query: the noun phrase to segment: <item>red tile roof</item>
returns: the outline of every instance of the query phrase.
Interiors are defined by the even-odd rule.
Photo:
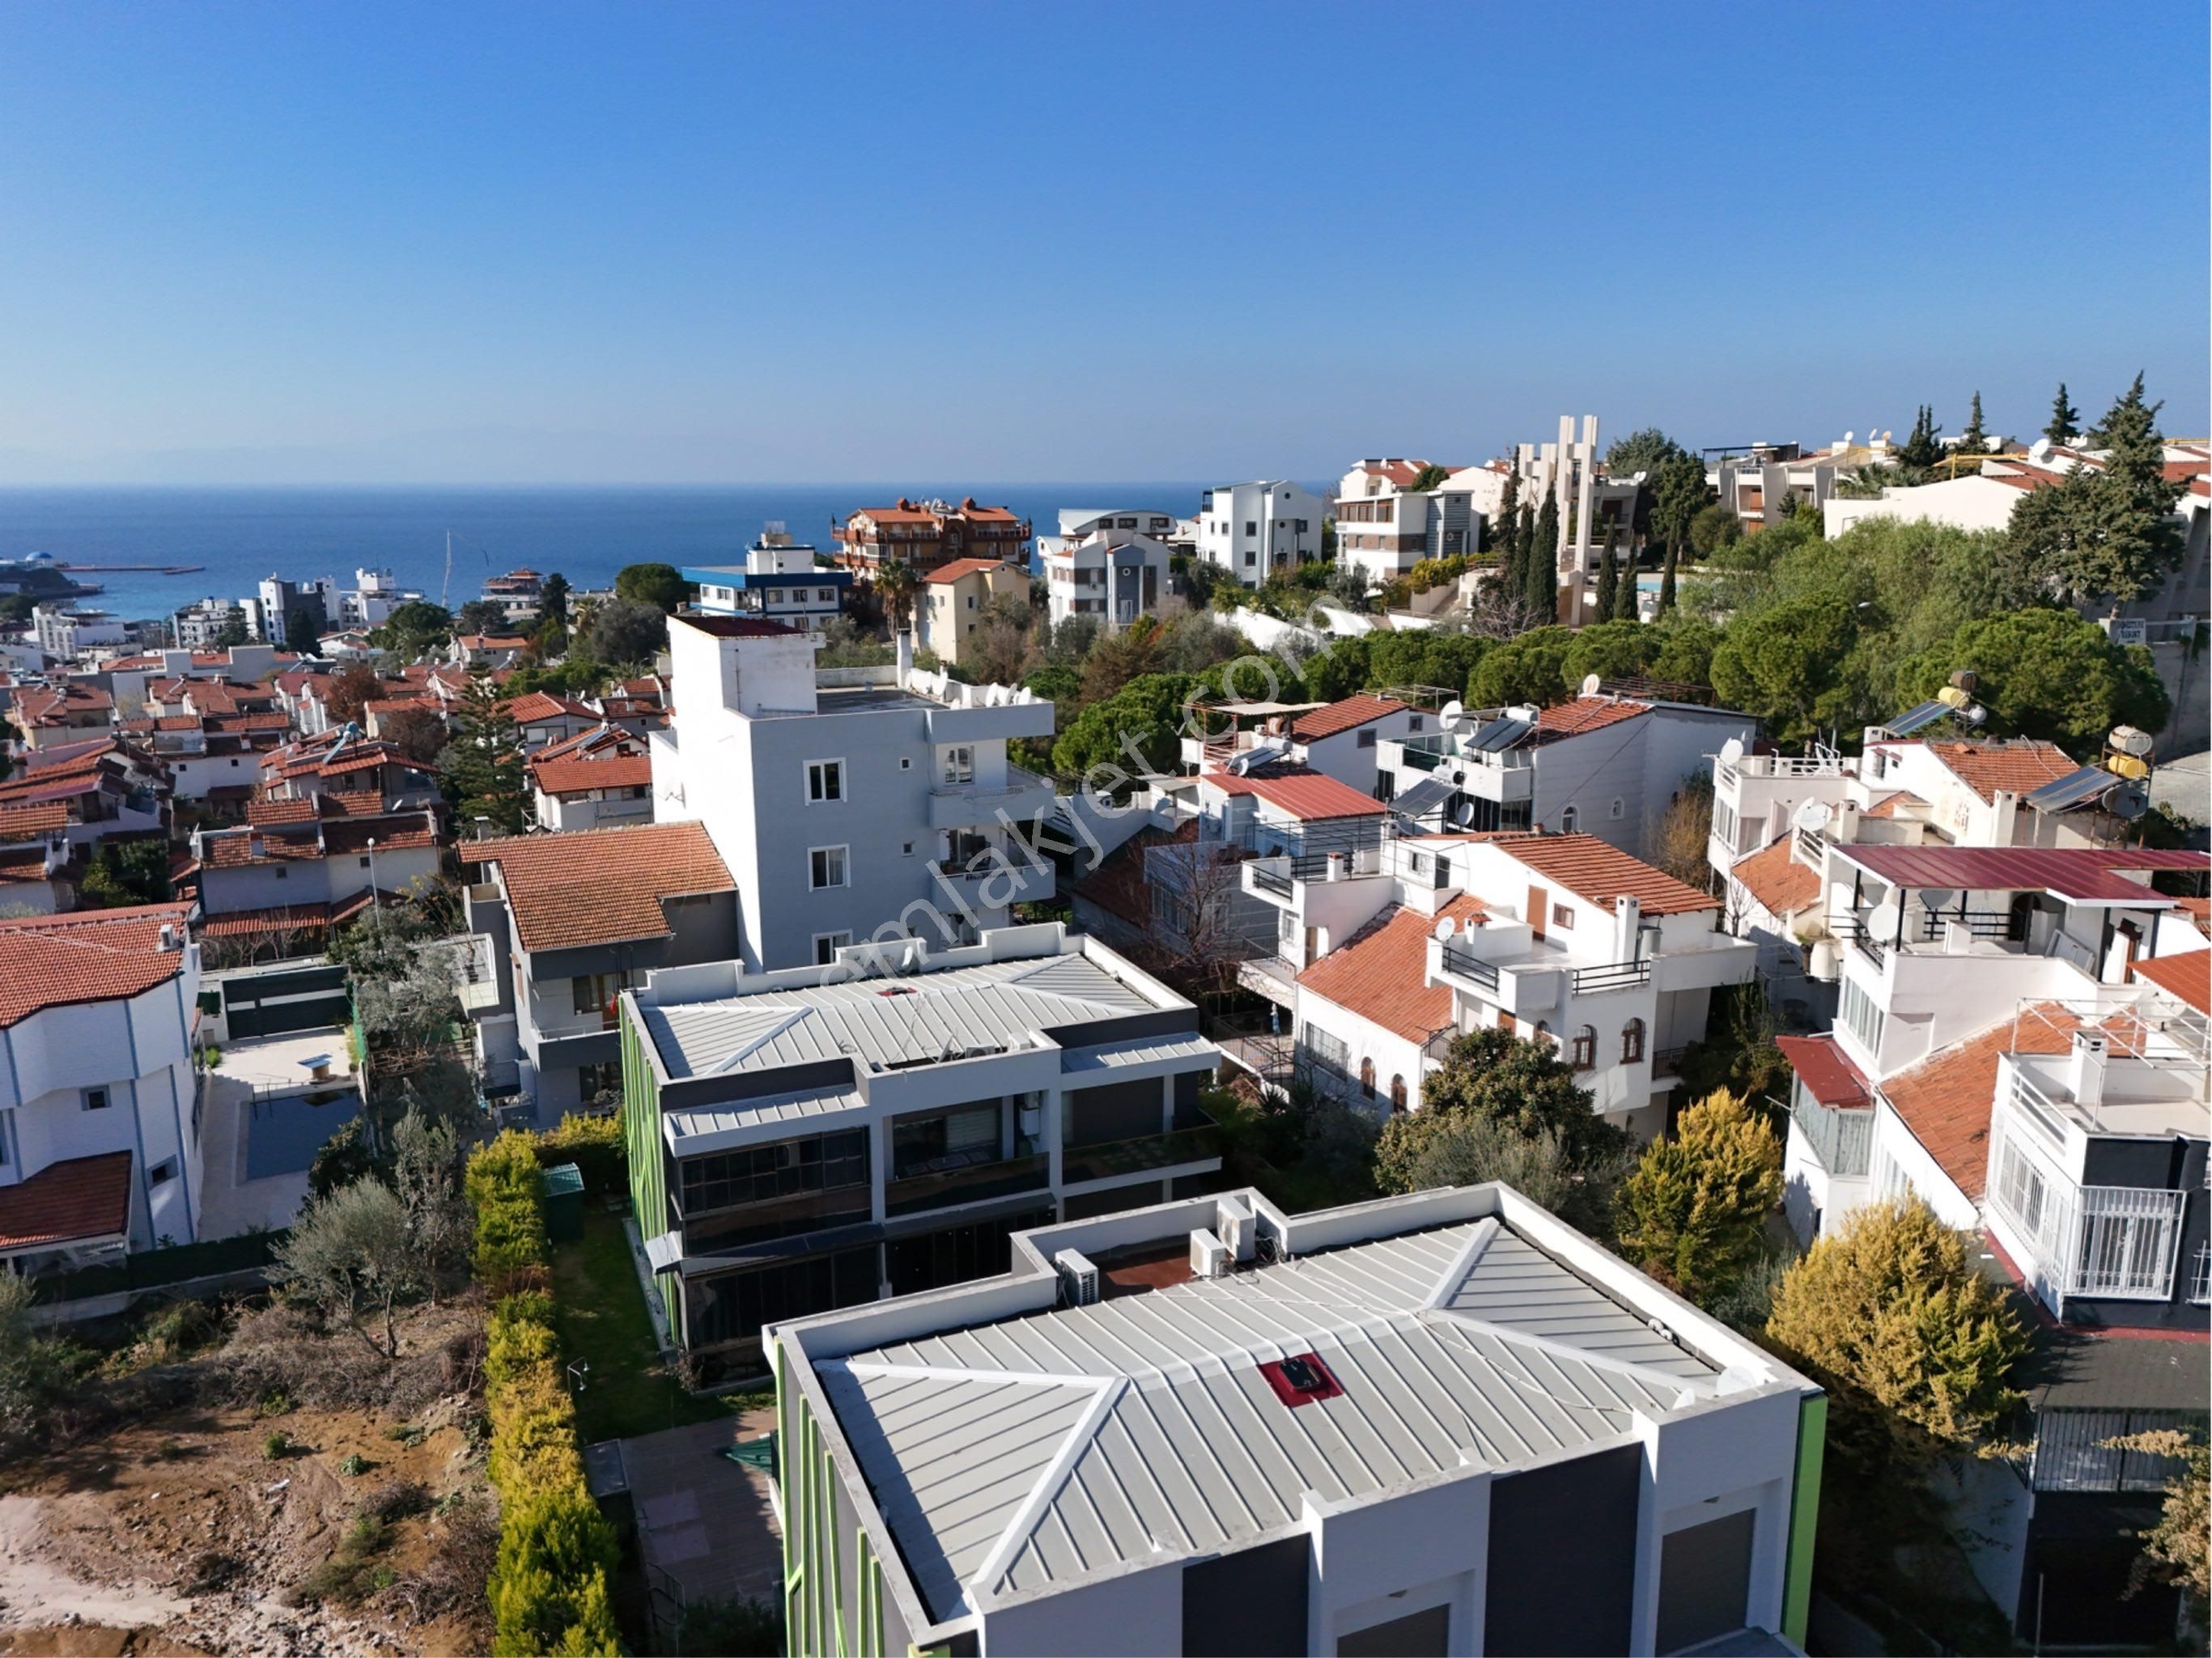
[[[1384,805],[1335,779],[1302,766],[1278,765],[1243,776],[1223,770],[1201,773],[1201,781],[1231,795],[1250,795],[1264,800],[1300,821],[1310,822],[1388,815]]]
[[[596,788],[649,786],[652,780],[652,763],[649,756],[617,756],[603,759],[572,757],[534,762],[532,768],[538,788],[550,795]]]
[[[1728,872],[1773,916],[1786,919],[1815,901],[1820,894],[1819,872],[1792,858],[1794,836],[1784,835],[1759,851],[1738,861]]]
[[[1864,809],[1861,814],[1862,817],[1887,819],[1898,817],[1905,808],[1924,808],[1929,804],[1918,796],[1908,791],[1899,791],[1888,794]]]
[[[2048,1003],[2033,1011],[2035,1016],[2005,1021],[1888,1079],[1879,1090],[1904,1123],[1968,1199],[1978,1201],[1986,1183],[1989,1128],[2000,1056],[2008,1052],[2058,1054],[2066,1052],[2080,1020],[2059,1005]]]
[[[1388,479],[1398,489],[1407,489],[1431,463],[1425,460],[1389,458],[1381,459],[1365,459],[1354,470]]]
[[[1297,975],[1300,986],[1328,1001],[1412,1042],[1421,1042],[1452,1022],[1453,993],[1449,986],[1426,984],[1426,946],[1438,920],[1411,908],[1395,905]],[[1437,912],[1465,926],[1478,925],[1486,912],[1478,900],[1462,896]]]
[[[1608,908],[1621,896],[1636,896],[1645,915],[1662,915],[1720,908],[1720,902],[1589,834],[1504,835],[1493,842],[1514,859],[1586,901]]]
[[[314,797],[299,799],[253,800],[247,807],[246,818],[249,824],[258,826],[304,823],[313,821],[318,814]]]
[[[2133,967],[2134,977],[2154,983],[2200,1013],[2212,1013],[2212,950],[2199,950],[2136,960]]]
[[[1843,1052],[1832,1035],[1809,1037],[1778,1035],[1774,1042],[1814,1099],[1823,1104],[1844,1108],[1871,1106],[1873,1092],[1866,1077]]]
[[[501,839],[466,844],[460,849],[464,860],[499,865],[520,940],[526,950],[566,949],[671,935],[662,901],[681,895],[732,891],[735,884],[702,823],[688,822]]]
[[[951,561],[929,571],[922,579],[927,582],[935,584],[949,584],[971,574],[1012,569],[1012,566],[1001,560],[980,558],[963,558]]]
[[[2002,789],[2022,795],[2049,781],[2069,775],[2079,768],[2075,762],[2053,744],[2031,739],[2008,742],[1929,742],[1926,749],[1986,802],[1993,802],[1996,790]]]
[[[1298,717],[1289,727],[1291,738],[1311,743],[1407,709],[1408,705],[1389,698],[1363,693],[1336,701]]]
[[[56,803],[0,807],[0,842],[40,836],[68,827],[71,817],[66,804]]]
[[[0,1188],[0,1252],[13,1253],[128,1234],[132,1154],[118,1151],[53,1163],[16,1185]]]
[[[1540,710],[1537,722],[1537,743],[1583,735],[1651,712],[1649,704],[1603,695],[1582,696]]]
[[[163,923],[182,928],[191,906],[172,903],[0,921],[0,1027],[11,1026],[43,1008],[135,996],[177,975],[184,963],[182,950],[161,951],[158,934]]]
[[[27,726],[62,721],[72,716],[88,716],[112,710],[114,703],[107,693],[92,685],[72,682],[62,685],[27,688],[19,692],[15,701],[19,717]]]
[[[542,691],[532,691],[510,700],[507,706],[509,715],[519,724],[569,718],[596,721],[599,716],[573,699],[558,698]]]

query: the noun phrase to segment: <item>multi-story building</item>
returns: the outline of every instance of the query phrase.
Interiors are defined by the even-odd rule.
[[[18,687],[7,714],[20,741],[31,750],[70,745],[87,740],[88,734],[110,729],[113,722],[116,707],[112,695],[90,678],[66,678]]]
[[[1338,562],[1360,570],[1372,585],[1380,586],[1410,571],[1417,562],[1476,553],[1485,543],[1483,519],[1470,485],[1447,480],[1437,487],[1417,491],[1411,487],[1432,465],[1424,460],[1383,458],[1363,459],[1344,475],[1333,505]],[[1469,469],[1460,469],[1454,477],[1465,477]]]
[[[1174,515],[1155,510],[1126,509],[1062,509],[1059,515],[1059,536],[1038,538],[1039,562],[1047,583],[1049,620],[1054,626],[1077,615],[1094,617],[1112,632],[1152,611],[1170,592],[1172,550],[1167,539],[1176,531]]]
[[[697,610],[710,615],[744,615],[781,622],[816,632],[843,612],[854,579],[851,570],[818,568],[817,550],[812,545],[795,543],[781,523],[770,522],[740,565],[704,565],[685,568],[683,578],[698,586]]]
[[[977,944],[940,952],[910,941],[848,948],[832,964],[756,975],[730,963],[659,972],[623,996],[625,1104],[634,1205],[676,1342],[730,1373],[760,1373],[763,1323],[1003,1272],[1009,1233],[1025,1226],[1208,1190],[1218,1181],[1219,1150],[1199,1096],[1218,1058],[1192,1005],[1094,940],[1048,924],[988,932]]]
[[[183,650],[199,651],[217,648],[222,642],[222,635],[234,629],[248,639],[259,636],[259,599],[229,600],[208,596],[176,612],[170,621],[173,646]]]
[[[270,753],[262,762],[263,792],[272,800],[304,800],[327,793],[353,797],[372,794],[386,811],[436,807],[442,800],[435,767],[412,759],[390,742],[362,738],[352,726],[338,726],[298,740]]]
[[[190,905],[169,904],[0,921],[0,1259],[17,1272],[82,1264],[116,1253],[197,1242],[201,1236],[203,1181],[191,1041],[200,969],[198,948],[186,935]]]
[[[1751,715],[1684,700],[1687,688],[1670,688],[1677,695],[1601,689],[1549,708],[1515,707],[1454,714],[1443,730],[1379,740],[1376,759],[1384,781],[1382,792],[1401,817],[1426,829],[1484,831],[1534,828],[1591,835],[1637,856],[1652,856],[1669,802],[1729,739],[1747,745],[1757,730]]]
[[[1807,1625],[1827,1401],[1811,1382],[1504,1187],[1488,1183],[1296,1215],[1249,1188],[1021,1232],[1011,1242],[1011,1272],[974,1285],[777,1322],[771,1330],[783,1513],[808,1518],[784,1527],[787,1626],[795,1651],[1304,1655],[1800,1651]]]
[[[20,824],[37,824],[40,833],[60,839],[74,859],[89,859],[104,839],[167,839],[171,821],[170,780],[167,767],[146,748],[117,736],[100,736],[36,750],[21,758],[0,785],[0,816]]]
[[[1007,920],[1013,903],[1048,902],[1055,887],[1054,867],[1034,851],[1036,823],[1055,807],[1050,782],[1008,762],[1007,741],[1051,736],[1053,704],[1021,688],[965,684],[912,667],[909,641],[902,634],[895,666],[816,671],[816,641],[800,629],[748,617],[680,615],[669,618],[676,726],[650,733],[657,822],[702,822],[737,884],[743,963],[753,971],[828,961],[836,948],[879,934],[928,932],[933,943],[967,942]]]
[[[356,794],[322,792],[309,799],[256,801],[247,806],[245,826],[197,830],[190,841],[201,912],[209,921],[227,920],[231,936],[246,936],[258,924],[270,929],[268,954],[289,954],[316,949],[331,927],[380,901],[379,896],[425,890],[437,876],[440,853],[436,814],[426,810],[389,811],[374,791]]]
[[[356,568],[352,587],[340,586],[333,578],[324,578],[311,587],[323,595],[325,614],[330,626],[343,629],[373,629],[382,625],[400,604],[423,598],[421,591],[401,586],[390,569]]]
[[[1802,506],[1822,510],[1833,496],[1838,478],[1851,477],[1872,453],[1853,449],[1849,433],[1838,451],[1807,453],[1799,443],[1756,443],[1741,451],[1723,451],[1712,455],[1708,466],[1708,482],[1747,531],[1784,521]]]
[[[976,631],[988,622],[992,604],[1001,598],[1012,598],[1027,607],[1030,578],[1023,568],[993,559],[958,559],[939,565],[923,576],[915,599],[916,641],[920,648],[931,652],[942,663],[957,665],[974,653]]]
[[[1381,799],[1379,758],[1383,741],[1401,741],[1435,731],[1440,716],[1389,696],[1362,693],[1327,704],[1290,705],[1224,702],[1196,704],[1196,712],[1206,722],[1205,734],[1180,738],[1182,762],[1200,771],[1226,769],[1239,755],[1265,759],[1267,754],[1334,778],[1364,794]]]
[[[486,579],[482,590],[482,599],[499,605],[510,623],[526,623],[536,620],[542,604],[543,580],[538,573],[526,568]]]
[[[1198,520],[1195,555],[1247,586],[1257,586],[1273,576],[1322,556],[1323,524],[1329,503],[1296,483],[1285,480],[1260,480],[1219,486],[1203,491]]]
[[[331,625],[334,619],[325,612],[326,591],[321,585],[294,583],[273,575],[259,583],[258,605],[262,640],[273,645],[284,646],[298,630],[311,639],[318,636]]]
[[[571,832],[653,821],[652,763],[644,738],[618,728],[603,726],[577,738],[539,750],[529,760],[537,823],[550,830]]]
[[[651,969],[730,960],[738,950],[737,887],[702,826],[684,822],[462,842],[462,861],[477,866],[477,878],[464,890],[470,944],[460,999],[474,1025],[476,1052],[489,1089],[517,1095],[526,1117],[549,1127],[569,1111],[611,1110],[620,1098],[623,1062],[617,1034],[617,996]]]
[[[980,507],[971,495],[956,506],[938,499],[917,501],[901,497],[893,507],[858,508],[836,530],[841,564],[857,574],[872,574],[886,561],[902,561],[920,574],[956,558],[984,558],[1028,568],[1032,525],[1004,507]]]
[[[98,646],[120,646],[129,643],[131,632],[125,623],[106,612],[82,612],[59,606],[38,605],[32,611],[33,630],[39,647],[48,658],[64,662],[75,661],[82,653]]]

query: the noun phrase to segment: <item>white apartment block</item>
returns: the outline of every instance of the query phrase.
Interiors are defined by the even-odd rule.
[[[1037,537],[1037,551],[1047,585],[1048,618],[1054,626],[1077,615],[1095,617],[1110,632],[1155,610],[1170,589],[1171,549],[1166,539],[1175,532],[1175,516],[1152,509],[1061,509],[1057,536]]]
[[[187,937],[188,903],[0,920],[0,954],[9,968],[0,992],[0,1260],[19,1272],[81,1264],[120,1253],[197,1242],[202,1235],[202,1159],[191,1037],[200,973],[198,948]]]
[[[1200,1034],[1197,1009],[1100,944],[1051,924],[992,931],[975,944],[939,951],[918,940],[851,946],[830,964],[751,975],[732,962],[659,970],[622,997],[625,1100],[633,1201],[672,1340],[694,1357],[732,1375],[760,1374],[763,1323],[1004,1272],[1009,1233],[1024,1227],[1202,1193],[1219,1184],[1217,1134],[1198,1103],[1220,1055]]]
[[[1241,756],[1249,764],[1271,756],[1328,775],[1370,797],[1382,798],[1379,757],[1385,742],[1399,742],[1436,732],[1441,717],[1389,696],[1363,693],[1330,703],[1284,704],[1233,701],[1199,705],[1198,713],[1206,723],[1206,735],[1180,739],[1182,762],[1198,770],[1224,770]]]
[[[911,667],[909,641],[902,635],[896,666],[816,671],[813,638],[782,624],[745,617],[683,615],[670,618],[675,727],[650,733],[656,821],[702,823],[737,884],[741,959],[751,971],[814,964],[878,934],[928,936],[936,945],[969,941],[1009,920],[1012,904],[1050,900],[1054,869],[1034,850],[1037,824],[1055,808],[1051,783],[1008,762],[1008,740],[1053,735],[1054,707],[1024,689],[969,685]]]
[[[1158,1655],[1216,1653],[1363,1655],[1798,1651],[1806,1630],[1826,1400],[1808,1380],[1503,1186],[1488,1184],[1293,1215],[1249,1188],[1027,1230],[1012,1238],[1012,1272],[981,1283],[776,1323],[769,1333],[777,1381],[787,1622],[794,1651]]]
[[[1485,524],[1471,484],[1455,482],[1480,469],[1463,469],[1437,488],[1416,492],[1410,486],[1431,464],[1420,459],[1370,458],[1357,463],[1341,479],[1333,507],[1338,563],[1360,571],[1376,587],[1409,572],[1418,561],[1474,554],[1485,544]]]
[[[1330,504],[1292,482],[1261,480],[1215,487],[1203,492],[1198,517],[1197,556],[1247,586],[1256,586],[1273,575],[1322,556],[1323,524]]]
[[[681,574],[699,587],[696,608],[706,614],[751,616],[788,623],[815,633],[842,612],[854,577],[851,572],[822,567],[813,545],[795,543],[781,522],[770,522],[738,565],[702,565],[685,568]]]
[[[81,653],[95,647],[125,645],[130,639],[129,629],[120,621],[105,613],[79,613],[58,606],[37,605],[32,610],[33,629],[40,648],[47,657],[64,661],[75,660]]]

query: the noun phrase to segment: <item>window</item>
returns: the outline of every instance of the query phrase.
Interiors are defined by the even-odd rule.
[[[1737,823],[1735,807],[1727,802],[1717,800],[1713,803],[1711,829],[1711,835],[1732,853],[1735,850]]]
[[[836,589],[824,587],[817,590],[817,602],[827,604],[836,602]]]
[[[828,965],[835,961],[836,950],[852,944],[852,934],[848,930],[836,932],[813,935],[814,963],[818,965]]]
[[[289,878],[289,870],[279,865],[274,872],[276,878],[281,880]]]
[[[1256,556],[1254,552],[1248,550],[1245,556],[1244,562],[1247,567],[1251,567],[1256,563]]]
[[[1571,1062],[1575,1070],[1587,1070],[1595,1068],[1596,1034],[1593,1027],[1584,1025],[1577,1029],[1572,1041]]]
[[[176,1177],[177,1166],[175,1158],[166,1158],[154,1165],[148,1172],[149,1186],[157,1187],[165,1184]]]
[[[1840,999],[1840,1019],[1869,1055],[1878,1055],[1886,1022],[1885,1015],[1873,999],[1855,980],[1845,977]]]
[[[842,888],[848,885],[848,847],[810,848],[811,888],[817,890],[834,888]]]
[[[1610,804],[1608,816],[1611,820],[1617,821],[1621,820],[1625,815],[1625,801],[1620,798],[1614,798]]]
[[[996,1105],[984,1105],[894,1122],[892,1178],[896,1179],[1000,1161],[1001,1144],[1000,1109]]]
[[[1244,532],[1248,537],[1256,534],[1258,527],[1257,521],[1247,520],[1244,526]]]
[[[1359,1083],[1362,1096],[1372,1099],[1376,1093],[1376,1068],[1372,1058],[1369,1057],[1362,1060],[1360,1066]]]
[[[368,856],[365,855],[357,859],[359,867],[368,868],[371,865],[371,860]]]
[[[1624,1065],[1640,1062],[1644,1057],[1646,1032],[1644,1022],[1639,1019],[1632,1019],[1623,1027],[1621,1059]]]
[[[1334,1035],[1309,1023],[1304,1031],[1304,1046],[1312,1064],[1340,1077],[1348,1073],[1349,1056],[1347,1045]]]
[[[899,762],[899,768],[901,771],[910,771],[912,765],[911,756],[901,756]]]
[[[1390,1085],[1390,1100],[1393,1114],[1401,1114],[1407,1109],[1407,1089],[1405,1078],[1401,1075],[1393,1075]]]
[[[1552,908],[1552,926],[1562,931],[1571,931],[1575,924],[1575,913],[1571,906],[1555,902]]]
[[[825,803],[839,801],[844,798],[842,787],[842,762],[840,759],[809,762],[806,766],[808,799],[811,803]]]
[[[969,744],[943,746],[939,751],[939,771],[940,784],[946,786],[967,786],[975,781],[974,748]]]
[[[2201,1243],[2195,1257],[2190,1281],[2189,1299],[2195,1303],[2203,1303],[2212,1299],[2212,1242]]]
[[[86,1110],[102,1110],[109,1108],[112,1103],[110,1090],[106,1087],[86,1088],[82,1095],[82,1108]]]
[[[1559,827],[1562,834],[1571,834],[1577,832],[1578,823],[1578,806],[1570,805],[1562,809]]]
[[[745,1148],[728,1153],[684,1160],[681,1164],[682,1206],[685,1216],[793,1195],[863,1184],[867,1181],[866,1131],[860,1130]]]
[[[1361,749],[1371,749],[1376,746],[1376,732],[1370,726],[1359,730],[1357,735],[1356,747]]]
[[[902,842],[902,855],[911,857],[915,855],[917,843],[911,841]]]

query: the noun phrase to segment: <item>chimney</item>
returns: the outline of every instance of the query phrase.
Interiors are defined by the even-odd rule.
[[[1838,845],[1853,845],[1857,843],[1857,830],[1860,809],[1855,802],[1846,799],[1838,805],[1831,840]]]
[[[1641,942],[1641,902],[1634,896],[1622,895],[1615,899],[1616,923],[1616,944],[1614,960],[1623,962],[1638,960]]]
[[[2068,1071],[2068,1084],[2075,1103],[2094,1109],[2101,1105],[2108,1055],[2109,1038],[2104,1032],[2077,1029],[2072,1034]]]
[[[162,923],[158,929],[158,950],[163,953],[173,953],[180,948],[180,942],[175,925],[172,923]]]
[[[1327,854],[1327,879],[1331,882],[1341,881],[1345,877],[1346,868],[1345,855],[1341,851],[1333,851]]]
[[[896,683],[902,689],[906,687],[914,666],[913,637],[910,630],[902,629],[895,635]]]

